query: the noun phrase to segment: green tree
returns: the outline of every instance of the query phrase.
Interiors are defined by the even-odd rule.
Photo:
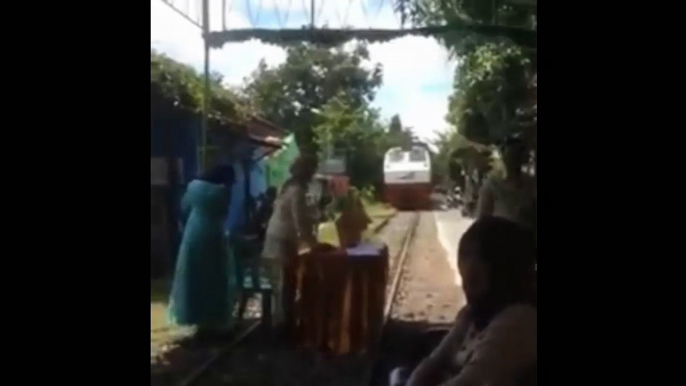
[[[386,148],[386,138],[387,134],[384,127],[380,122],[378,111],[365,106],[355,107],[355,103],[349,95],[342,93],[338,96],[333,98],[323,106],[320,115],[320,123],[314,127],[313,133],[316,144],[322,154],[330,146],[338,150],[338,154],[345,156],[347,167],[347,173],[353,186],[362,189],[372,186],[379,189],[383,181],[383,158]]]
[[[198,114],[202,111],[203,88],[204,83],[203,76],[196,71],[190,66],[177,62],[163,54],[151,49],[151,67],[150,80],[151,108],[154,114],[163,114],[169,116],[175,116],[179,114]],[[222,85],[223,79],[219,73],[213,73],[210,79],[210,116],[221,121],[243,119],[248,111],[240,102],[238,94]]]
[[[530,102],[527,97],[528,92],[529,61],[518,47],[503,43],[486,43],[477,47],[467,55],[462,56],[462,61],[456,72],[453,92],[449,100],[448,122],[459,129],[461,134],[473,141],[484,144],[495,143],[507,135],[523,132],[524,127],[518,120],[518,114],[525,109]]]
[[[369,52],[365,44],[358,44],[351,50],[345,50],[341,47],[331,48],[304,43],[287,47],[287,59],[283,64],[270,68],[263,61],[247,80],[243,92],[246,100],[257,110],[262,112],[266,118],[286,129],[294,131],[299,147],[316,149],[317,145],[313,138],[313,128],[320,123],[319,113],[332,98],[344,94],[347,102],[354,109],[365,107],[374,99],[376,92],[382,81],[382,70],[379,64],[369,66]]]
[[[389,133],[394,134],[398,134],[402,132],[403,128],[401,120],[399,115],[397,114],[393,116],[392,117],[389,126]]]
[[[506,135],[521,134],[536,152],[536,73],[537,69],[536,50],[517,46],[506,34],[499,38],[487,38],[476,34],[446,33],[438,38],[458,61],[454,82],[453,93],[449,99],[449,112],[446,119],[457,132],[471,142],[486,144],[496,143]],[[457,22],[481,25],[495,25],[508,27],[512,30],[537,30],[537,13],[536,2],[497,0],[492,1],[474,0],[397,0],[397,8],[416,25],[432,25]],[[446,153],[455,150],[452,146]]]
[[[411,148],[412,144],[418,141],[418,140],[414,134],[412,128],[403,126],[400,116],[396,114],[391,117],[391,119],[388,128],[388,138],[387,148],[396,147],[401,147],[405,149]]]
[[[462,23],[475,25],[508,27],[500,30],[508,32],[498,38],[460,33],[447,33],[438,38],[458,61],[452,94],[449,98],[449,107],[446,119],[454,130],[443,139],[439,154],[454,180],[460,178],[454,174],[460,172],[481,174],[493,166],[489,147],[509,135],[519,134],[528,142],[535,161],[537,125],[536,78],[537,66],[536,49],[532,47],[521,47],[516,44],[515,33],[527,30],[529,34],[537,29],[537,14],[536,1],[480,0],[397,0],[398,7],[405,17],[419,25],[454,24]],[[474,180],[466,179],[465,199],[473,203],[478,197],[477,192],[483,179],[479,177]]]
[[[456,183],[460,178],[461,166],[457,161],[452,158],[451,152],[459,147],[463,138],[454,129],[450,129],[447,131],[436,133],[436,139],[433,144],[438,148],[438,152],[435,157],[432,163],[432,168],[437,180],[440,182],[447,182],[446,178]]]
[[[528,30],[537,30],[537,10],[535,0],[532,4],[526,1],[489,0],[396,0],[396,7],[403,16],[417,26],[429,26],[455,23],[477,25],[492,25],[512,27],[513,34],[517,29]],[[468,50],[484,41],[480,36],[472,34],[465,34],[460,32],[442,34],[439,38],[446,46],[455,51]]]
[[[471,141],[459,133],[457,129],[453,128],[445,132],[437,133],[437,139],[434,143],[438,149],[439,149],[433,166],[443,179],[446,177],[459,185],[463,185],[463,180],[462,173],[470,173],[476,170],[481,174],[488,172],[492,167],[491,156],[492,152],[490,146],[480,145]]]

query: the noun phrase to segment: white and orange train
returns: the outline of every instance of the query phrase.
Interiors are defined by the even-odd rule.
[[[399,209],[425,209],[430,207],[431,203],[430,197],[432,192],[431,175],[431,161],[429,150],[423,144],[416,144],[408,151],[398,147],[389,149],[385,155],[384,160],[384,193],[387,200],[390,204]]]

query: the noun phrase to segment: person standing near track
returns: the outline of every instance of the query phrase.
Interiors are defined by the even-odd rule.
[[[527,160],[528,152],[522,140],[515,136],[509,136],[501,146],[500,151],[505,168],[505,176],[491,174],[480,189],[477,207],[477,217],[490,216],[502,217],[526,226],[535,227],[536,219],[536,188],[534,179],[522,172],[522,167]]]
[[[272,284],[275,300],[275,306],[273,318],[275,324],[286,331],[280,331],[287,334],[293,317],[291,300],[295,295],[289,292],[294,289],[293,276],[290,269],[299,252],[299,247],[301,243],[312,249],[318,244],[314,231],[313,218],[308,211],[306,196],[308,185],[317,170],[317,157],[310,155],[302,155],[293,162],[290,168],[291,177],[285,182],[274,204],[274,209],[267,227],[262,257],[262,261]]]
[[[230,189],[234,180],[234,172],[232,166],[217,166],[201,177],[190,182],[181,203],[183,215],[186,219],[170,295],[168,314],[171,324],[198,327],[198,336],[213,335],[228,327],[232,317],[233,297],[230,281],[231,264],[229,255],[227,251],[224,233],[224,224],[228,211],[230,200]]]

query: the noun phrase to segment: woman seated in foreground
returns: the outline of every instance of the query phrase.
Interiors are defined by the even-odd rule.
[[[458,268],[463,280],[463,288],[468,304],[459,311],[453,326],[434,351],[417,366],[408,379],[403,376],[403,369],[396,369],[391,376],[391,386],[439,386],[489,386],[535,384],[535,375],[537,360],[537,315],[534,283],[536,252],[533,232],[508,220],[495,217],[482,217],[473,223],[460,240],[458,255]]]

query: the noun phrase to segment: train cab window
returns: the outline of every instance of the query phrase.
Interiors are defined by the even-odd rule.
[[[411,162],[422,162],[426,161],[426,155],[424,151],[419,149],[413,149],[410,153],[409,158]]]
[[[403,150],[398,150],[391,152],[389,155],[389,161],[392,162],[402,162],[404,158],[404,152],[401,151]]]

